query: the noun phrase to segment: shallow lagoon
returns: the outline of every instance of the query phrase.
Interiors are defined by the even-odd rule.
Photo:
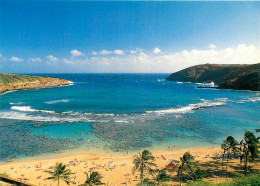
[[[162,80],[169,74],[40,74],[46,76],[63,78],[75,82],[70,86],[52,88],[17,91],[6,94],[0,95],[0,124],[1,136],[0,140],[2,148],[0,154],[1,161],[13,157],[21,157],[39,155],[55,151],[68,150],[75,151],[79,150],[108,152],[129,151],[136,151],[144,148],[155,149],[168,149],[173,146],[177,149],[202,146],[218,146],[227,135],[233,135],[240,140],[245,130],[252,130],[257,129],[260,116],[259,92],[252,92],[225,90],[203,89],[196,89],[197,84],[169,82]]]

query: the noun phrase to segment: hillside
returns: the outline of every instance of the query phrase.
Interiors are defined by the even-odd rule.
[[[26,75],[8,74],[0,73],[0,94],[5,92],[8,91],[25,89],[38,88],[54,87],[64,85],[69,85],[69,81],[61,79],[55,78],[45,77]]]
[[[256,64],[250,65],[230,65],[210,64],[198,65],[190,67],[172,74],[165,79],[171,81],[179,81],[197,83],[208,83],[213,82],[219,85],[219,88],[224,89],[247,90],[260,91],[260,63]]]

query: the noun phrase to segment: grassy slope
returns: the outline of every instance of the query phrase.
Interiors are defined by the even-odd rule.
[[[6,74],[0,73],[0,84],[5,84],[14,83],[21,82],[25,82],[27,81],[32,82],[41,78],[38,76],[21,75],[11,74]]]
[[[69,81],[63,79],[46,77],[36,76],[27,75],[7,74],[0,73],[0,93],[3,93],[7,91],[17,90],[26,89],[39,88],[54,87],[64,85],[69,85]]]
[[[190,67],[175,73],[171,74],[166,80],[173,81],[180,81],[197,83],[212,82],[219,84],[220,88],[226,88],[242,90],[260,90],[260,64],[248,65],[227,65],[207,64],[199,65]]]

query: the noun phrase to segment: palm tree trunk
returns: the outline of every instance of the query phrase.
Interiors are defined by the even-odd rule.
[[[143,160],[141,166],[141,170],[140,177],[142,183],[143,181],[143,168],[144,170]]]
[[[226,179],[228,176],[228,165],[229,155],[229,151],[227,154],[227,158],[226,171]]]
[[[182,185],[182,171],[181,169],[180,180],[180,186]]]
[[[59,186],[59,176],[58,178],[58,186]]]
[[[244,174],[247,175],[247,153],[245,157],[244,168]]]
[[[226,154],[223,154],[222,157],[222,171],[224,168],[224,155]]]

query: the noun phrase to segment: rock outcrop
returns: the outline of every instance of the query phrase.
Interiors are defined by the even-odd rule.
[[[7,74],[0,73],[0,94],[6,92],[6,91],[19,90],[26,89],[41,88],[54,87],[66,85],[69,85],[69,81],[67,80],[57,78],[45,77],[35,76],[27,75]]]
[[[260,63],[256,64],[250,65],[230,65],[210,64],[198,65],[190,67],[172,74],[165,79],[171,81],[179,81],[197,83],[208,83],[213,82],[219,85],[219,88],[224,89],[245,90],[260,91]]]

